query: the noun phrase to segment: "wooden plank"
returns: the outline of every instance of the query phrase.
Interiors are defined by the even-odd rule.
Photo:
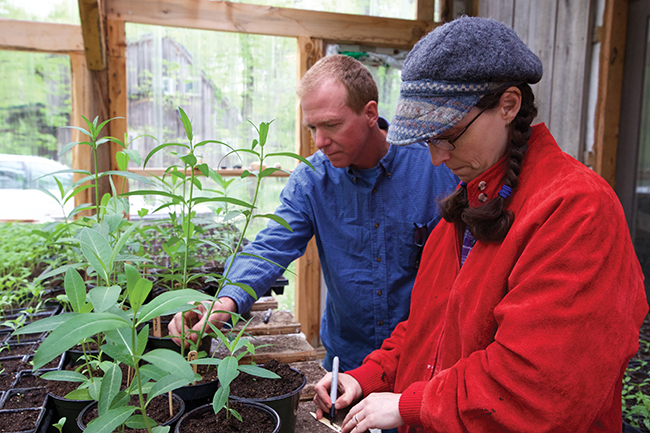
[[[590,65],[588,61],[591,50],[591,25],[590,21],[592,0],[575,0],[570,2],[559,1],[558,5],[553,70],[553,78],[550,113],[550,130],[563,150],[579,160],[583,158],[582,151],[584,140],[584,127],[587,97],[587,87],[589,83],[588,69]]]
[[[78,51],[70,54],[71,64],[71,118],[70,125],[88,129],[81,116],[86,116],[89,111],[89,93],[90,83],[88,71],[86,67],[86,60],[84,51]],[[77,145],[72,150],[72,168],[86,170],[91,170],[91,150],[89,146],[83,145]],[[92,198],[90,189],[86,189],[75,196],[75,206],[92,202]],[[77,130],[72,128],[72,132],[71,140],[74,142],[84,141],[88,138]],[[76,173],[72,175],[75,182],[84,176]],[[93,213],[89,211],[84,211],[78,216],[89,216]]]
[[[117,19],[137,23],[167,26],[243,33],[290,37],[303,36],[348,42],[409,49],[426,33],[428,25],[426,21],[387,18],[315,11],[219,1],[199,0],[192,1],[180,0],[106,0],[106,8],[109,19]]]
[[[295,362],[310,361],[316,359],[316,352],[312,346],[301,336],[295,335],[285,335],[263,336],[253,337],[249,339],[256,349],[254,358],[250,355],[244,356],[239,363],[248,363],[252,361],[259,364],[275,359],[280,362],[290,363]],[[214,352],[214,356],[222,358],[227,354],[225,348],[220,347]]]
[[[115,119],[110,122],[109,127],[109,132],[110,136],[123,140],[127,131],[127,122],[128,116],[126,51],[127,45],[125,31],[125,23],[122,21],[111,20],[107,22],[107,27],[109,46],[108,67],[109,89],[109,108],[110,118]],[[118,170],[116,159],[116,153],[123,149],[118,144],[110,142],[110,170]],[[128,182],[125,182],[125,178],[118,176],[111,176],[114,183],[118,194],[128,191]]]
[[[606,0],[603,21],[604,30],[602,34],[599,67],[598,90],[595,119],[595,131],[594,152],[595,156],[594,171],[599,174],[613,187],[615,186],[616,168],[616,162],[623,81],[623,74],[628,8],[628,1],[618,0]]]
[[[435,8],[435,0],[417,0],[416,11],[416,19],[422,21],[433,24],[434,20]]]
[[[300,333],[301,329],[301,325],[296,319],[292,313],[288,311],[272,311],[267,324],[263,320],[269,309],[261,311],[251,311],[251,318],[245,331],[250,335],[269,335],[292,334]],[[240,321],[234,328],[235,331],[240,331],[246,323]]]
[[[557,1],[540,2],[533,0],[517,0],[514,18],[514,29],[524,42],[542,61],[544,72],[540,82],[532,86],[538,106],[538,116],[534,122],[544,122],[550,127],[554,69],[554,56],[556,32]]]
[[[98,0],[78,0],[80,18],[87,64],[88,69],[98,71],[106,68],[106,45],[105,41],[106,37],[103,25],[103,14],[99,4]]]
[[[251,306],[251,311],[267,311],[269,308],[274,309],[278,309],[278,301],[272,296],[265,296],[260,298]]]
[[[53,53],[60,53],[79,52],[84,50],[83,39],[80,26],[76,25],[48,23],[14,20],[0,18],[0,49],[4,50],[27,51]]]
[[[312,399],[315,394],[314,387],[327,372],[322,366],[321,361],[317,360],[312,361],[307,361],[291,363],[290,366],[304,374],[306,378],[306,384],[300,392],[300,401],[307,401]]]
[[[162,176],[167,169],[163,168],[153,167],[155,168],[137,169],[135,168],[131,169],[131,167],[128,171],[145,176],[155,175],[156,176]],[[218,169],[216,170],[221,176],[228,177],[240,177],[243,173],[245,169]],[[290,172],[288,173],[281,171],[276,171],[268,176],[275,177],[289,177],[291,170],[286,170]],[[197,169],[195,169],[195,176],[203,176],[203,174]]]
[[[295,313],[297,320],[301,323],[303,331],[308,342],[315,347],[319,345],[320,315],[320,263],[314,238],[309,243],[304,255],[297,260],[296,267],[297,275],[295,279]],[[299,80],[311,66],[324,56],[324,45],[322,40],[309,38],[299,37],[298,42],[297,76]],[[309,156],[316,151],[311,135],[302,123],[302,111],[298,105],[296,125],[297,153],[305,157]]]
[[[513,27],[515,4],[515,0],[481,0],[479,3],[478,16],[491,18],[504,23],[511,27]]]

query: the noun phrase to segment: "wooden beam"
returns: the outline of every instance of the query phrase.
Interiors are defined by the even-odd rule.
[[[99,0],[78,0],[79,10],[81,21],[81,26],[83,35],[87,66],[91,70],[100,71],[106,69],[106,51],[105,34],[103,24],[103,11],[99,4]]]
[[[185,0],[106,0],[107,18],[130,22],[155,25],[289,37],[304,36],[351,43],[357,43],[408,49],[426,33],[429,24],[424,21],[386,18],[337,13],[323,12],[220,1],[200,0],[189,1]]]
[[[27,21],[12,20],[0,18],[0,49],[5,50],[23,51],[66,54],[70,52],[74,52],[83,51],[84,48],[81,27],[77,25],[46,23]]]
[[[86,129],[88,128],[81,116],[86,116],[89,111],[89,97],[90,79],[86,64],[86,58],[83,51],[79,51],[70,54],[71,64],[71,100],[72,104],[71,108],[70,125]],[[84,145],[78,145],[73,148],[72,164],[72,168],[90,171],[92,159],[90,146]],[[75,196],[75,207],[83,204],[92,202],[92,197],[90,189],[86,189]],[[72,141],[75,142],[85,141],[89,138],[76,129],[72,129]],[[74,181],[81,179],[84,175],[76,173],[72,176]],[[93,212],[85,211],[78,216],[91,216]]]
[[[109,123],[109,135],[124,141],[127,128],[128,110],[126,52],[127,47],[125,31],[125,25],[124,21],[107,20],[107,28],[109,45],[108,54],[108,72],[109,84],[108,88],[109,116],[114,120]],[[117,144],[110,142],[110,170],[118,170],[116,155],[123,148]],[[128,184],[122,176],[112,176],[118,194],[128,191]]]
[[[623,78],[623,74],[628,8],[628,2],[624,0],[606,0],[605,8],[603,16],[603,28],[600,53],[598,85],[598,94],[595,117],[595,137],[593,150],[595,156],[594,171],[600,175],[613,187],[615,186],[616,164]]]
[[[304,255],[296,262],[295,295],[295,315],[307,340],[314,348],[320,344],[319,336],[320,324],[320,297],[321,289],[320,285],[321,275],[320,263],[315,239],[311,238]],[[309,68],[325,55],[324,40],[306,37],[298,37],[297,76],[299,81]],[[298,97],[297,101],[296,114],[296,152],[302,156],[307,157],[316,151],[311,135],[303,125],[302,118],[302,111],[300,107]]]
[[[435,0],[417,0],[416,11],[416,16],[417,20],[420,20],[428,23],[432,25],[434,21],[435,9]]]

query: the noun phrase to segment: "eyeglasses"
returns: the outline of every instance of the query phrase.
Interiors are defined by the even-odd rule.
[[[414,222],[415,230],[413,240],[413,244],[419,248],[412,252],[409,258],[409,266],[415,269],[418,269],[421,260],[423,248],[425,244],[428,237],[428,229],[427,224],[421,225]]]
[[[427,144],[432,145],[442,150],[449,151],[456,149],[454,143],[466,132],[469,127],[488,107],[486,107],[481,110],[477,116],[473,119],[457,134],[451,138],[430,138],[426,140]]]

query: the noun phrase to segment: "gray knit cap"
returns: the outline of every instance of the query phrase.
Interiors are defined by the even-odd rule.
[[[527,48],[512,29],[501,23],[491,19],[464,16],[438,27],[421,39],[407,56],[401,76],[402,81],[396,113],[390,125],[387,140],[392,144],[405,145],[439,136],[460,121],[483,96],[503,88],[522,83],[537,83],[542,77],[542,64],[539,58]]]

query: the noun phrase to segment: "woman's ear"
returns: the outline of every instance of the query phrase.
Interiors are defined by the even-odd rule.
[[[521,103],[522,97],[520,89],[515,86],[511,86],[502,95],[500,99],[499,105],[499,109],[504,119],[508,124],[514,120],[518,113],[521,107]]]

